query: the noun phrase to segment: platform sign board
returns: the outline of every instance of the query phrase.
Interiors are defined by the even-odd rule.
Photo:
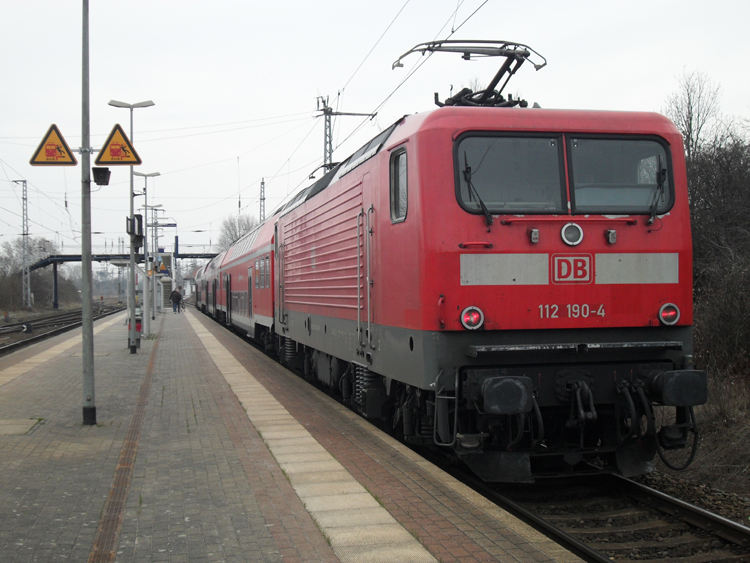
[[[34,166],[40,165],[51,166],[73,166],[77,165],[77,161],[57,126],[53,123],[29,162]]]
[[[143,164],[141,160],[121,126],[116,124],[97,156],[95,164],[99,166],[116,165],[138,165]]]

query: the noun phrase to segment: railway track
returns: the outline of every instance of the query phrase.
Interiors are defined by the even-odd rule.
[[[82,314],[81,309],[69,312],[12,323],[0,326],[0,356],[53,336],[74,329],[82,324]],[[126,308],[122,306],[105,305],[101,307],[96,307],[94,311],[94,320],[122,311]]]
[[[490,500],[571,551],[586,562],[638,561],[642,563],[730,563],[750,562],[750,529],[737,523],[631,480],[609,474],[592,474],[585,477],[540,481],[534,484],[489,484],[479,480],[465,468],[454,465],[422,448],[415,448],[418,453]],[[317,387],[339,402],[340,398],[330,394],[325,387]],[[246,342],[263,352],[255,342],[245,337]],[[294,370],[301,377],[305,377],[298,370]]]
[[[468,484],[499,505],[565,546],[587,562],[623,561],[697,563],[750,562],[750,529],[722,517],[630,480],[612,474],[581,479],[557,480],[530,485],[492,486],[472,480]]]

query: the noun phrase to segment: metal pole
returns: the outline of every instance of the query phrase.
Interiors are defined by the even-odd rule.
[[[144,217],[143,230],[144,269],[146,273],[143,285],[143,293],[144,299],[142,317],[146,336],[150,335],[150,323],[151,319],[150,310],[150,286],[148,254],[148,238],[147,234],[148,212],[147,187],[148,175],[144,179]]]
[[[58,266],[57,262],[53,262],[53,309],[59,309],[58,294]]]
[[[151,315],[152,320],[155,320],[156,305],[157,297],[157,289],[156,272],[152,267],[152,272],[151,281],[153,289],[153,297]],[[153,259],[152,265],[155,266],[156,262],[156,257],[158,253],[158,247],[153,243],[152,248]],[[155,218],[156,210],[152,208],[152,225],[156,223]],[[154,233],[156,228],[154,226]]]
[[[131,228],[129,265],[130,271],[130,283],[128,288],[130,299],[130,321],[129,338],[130,354],[137,354],[136,341],[136,292],[135,288],[136,284],[135,265],[135,249],[134,245],[135,235],[134,206],[134,193],[133,195],[134,183],[133,167],[131,164],[130,169],[130,189],[129,193],[130,211],[129,215]],[[133,107],[130,107],[130,141],[134,144],[133,131]]]
[[[261,223],[265,221],[265,185],[264,178],[262,178],[260,189],[260,210],[259,215]]]
[[[82,0],[82,145],[81,149],[82,165],[81,185],[82,189],[82,246],[81,250],[82,262],[82,354],[83,388],[83,425],[96,425],[94,364],[93,316],[92,293],[92,265],[91,250],[90,157],[91,153],[90,140],[89,70],[89,13],[88,0]]]

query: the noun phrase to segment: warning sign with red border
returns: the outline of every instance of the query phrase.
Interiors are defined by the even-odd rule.
[[[55,124],[52,124],[30,161],[30,165],[46,165],[73,166],[77,165],[77,161],[58,128]]]
[[[95,163],[97,165],[138,165],[143,164],[141,160],[121,126],[116,124],[97,156]]]

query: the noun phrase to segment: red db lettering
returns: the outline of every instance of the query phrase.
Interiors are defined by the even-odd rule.
[[[576,280],[583,280],[588,278],[588,267],[587,261],[581,258],[577,258],[573,260],[574,265],[573,278]]]
[[[591,283],[592,279],[592,255],[585,254],[581,255],[552,255],[552,283],[557,284]]]

